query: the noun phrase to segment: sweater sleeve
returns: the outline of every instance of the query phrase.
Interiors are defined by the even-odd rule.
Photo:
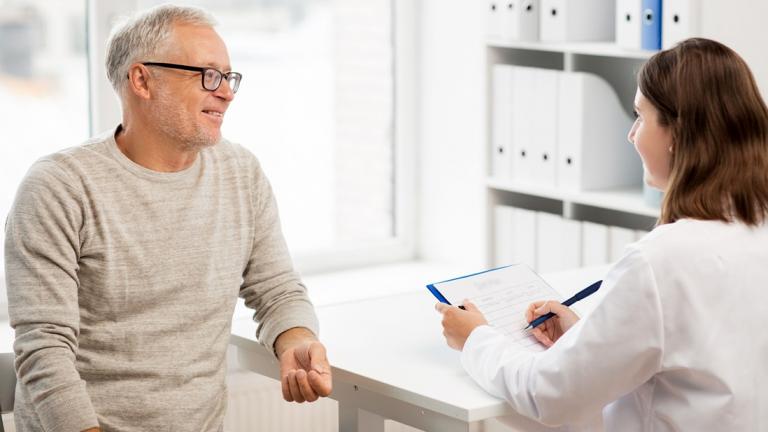
[[[272,351],[276,339],[282,332],[295,327],[304,327],[319,335],[319,324],[312,304],[307,294],[306,288],[293,268],[292,261],[282,234],[277,206],[270,184],[254,158],[253,200],[255,229],[251,254],[244,272],[240,295],[244,299],[246,306],[255,310],[254,319],[258,324],[256,336],[263,345]]]
[[[78,277],[79,232],[82,225],[82,212],[78,193],[67,184],[65,175],[54,162],[43,160],[33,165],[18,190],[15,202],[6,222],[5,260],[10,322],[16,333],[14,345],[16,371],[20,385],[46,431],[78,431],[97,426],[97,418],[87,391],[85,381],[81,379],[75,365],[79,330]]]
[[[549,349],[540,353],[522,352],[506,345],[503,335],[491,327],[483,326],[476,328],[466,342],[461,358],[463,366],[474,380],[489,393],[505,399],[520,413],[548,425],[559,425],[582,421],[598,412],[607,404],[630,392],[651,378],[661,367],[664,340],[661,308],[652,269],[639,250],[633,250],[612,269],[604,280],[603,289],[607,290],[598,306],[578,322]]]

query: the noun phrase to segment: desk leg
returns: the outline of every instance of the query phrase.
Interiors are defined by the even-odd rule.
[[[343,403],[339,401],[339,432],[385,432],[385,418],[381,416],[359,408],[355,405]]]
[[[339,432],[385,432],[385,426],[386,418],[382,416],[360,408],[353,404],[346,404],[339,401]],[[477,422],[467,423],[459,421],[449,420],[444,418],[437,422],[429,421],[425,424],[416,423],[413,427],[424,427],[424,432],[484,432],[485,428],[483,422]],[[404,424],[412,424],[406,419],[401,419]]]
[[[385,432],[385,419],[390,419],[427,432],[483,432],[483,421],[466,422],[447,415],[421,408],[407,402],[371,391],[352,382],[335,378],[332,397],[339,402],[339,432]],[[245,369],[279,380],[279,365],[270,352],[260,347],[245,349],[238,347],[238,360]]]

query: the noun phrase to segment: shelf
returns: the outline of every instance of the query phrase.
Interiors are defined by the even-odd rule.
[[[525,185],[491,178],[487,180],[488,187],[498,190],[540,197],[566,202],[638,215],[658,218],[660,210],[645,203],[641,187],[635,187],[588,191],[571,191],[549,188],[543,188],[532,185]]]
[[[510,42],[495,40],[488,40],[487,43],[489,47],[524,50],[567,53],[596,56],[636,59],[647,59],[656,53],[656,51],[632,50],[621,47],[612,42],[588,42],[566,43],[542,42]]]

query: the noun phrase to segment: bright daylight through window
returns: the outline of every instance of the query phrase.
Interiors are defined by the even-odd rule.
[[[18,186],[25,173],[35,160],[61,149],[79,144],[88,138],[89,123],[88,100],[88,75],[86,51],[85,1],[0,0],[0,143],[0,218],[3,227]],[[0,230],[0,253],[3,249],[5,230]],[[4,290],[0,294],[3,304],[6,296]]]
[[[228,46],[233,70],[244,75],[237,96],[226,115],[223,136],[250,149],[258,157],[272,183],[279,204],[284,234],[294,256],[322,256],[342,250],[365,250],[368,246],[395,243],[402,234],[397,229],[394,102],[395,95],[392,0],[209,0],[189,1],[179,0],[175,3],[205,7],[219,20],[218,30]],[[5,220],[17,188],[28,167],[41,156],[82,143],[89,135],[89,62],[86,30],[105,23],[86,23],[87,7],[98,4],[80,0],[0,0],[0,129],[3,144],[0,148],[0,216]],[[138,0],[130,3],[139,9],[161,4],[166,0]],[[128,2],[113,3],[130,14]],[[109,5],[111,0],[99,0],[98,7]],[[104,73],[103,65],[98,65],[97,73]],[[167,59],[144,59],[161,62]]]
[[[393,47],[391,0],[295,0],[285,1],[197,0],[176,3],[203,7],[213,13],[220,24],[217,28],[228,46],[233,70],[242,73],[243,79],[236,97],[226,114],[223,131],[225,137],[247,147],[258,157],[272,184],[280,207],[283,230],[293,254],[321,252],[391,239],[395,236],[393,110],[394,106]],[[139,0],[140,9],[160,4],[166,0]]]

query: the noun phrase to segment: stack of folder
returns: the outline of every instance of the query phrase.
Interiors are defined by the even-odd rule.
[[[490,40],[501,42],[530,41],[563,42],[598,41],[615,41],[619,46],[630,49],[654,50],[665,49],[684,39],[700,35],[700,0],[489,0],[487,4],[487,35]]]
[[[525,185],[534,185],[538,188],[554,188],[580,191],[632,186],[640,186],[642,178],[642,165],[632,146],[625,139],[633,121],[624,112],[616,94],[607,82],[593,74],[503,65],[496,65],[493,69],[491,155],[493,179]]]
[[[557,42],[603,41],[613,40],[615,33],[614,22],[615,0],[541,0],[540,28],[542,41]]]
[[[540,0],[490,0],[488,4],[487,15],[488,13],[488,35],[489,39],[503,42],[524,41],[535,41],[539,40],[539,16]]]
[[[626,246],[642,238],[648,231],[604,225],[586,221],[578,221],[565,218],[559,215],[502,205],[497,205],[494,210],[494,267],[518,263],[524,263],[539,272],[553,272],[587,266],[602,265],[617,261],[624,255]]]
[[[700,21],[700,0],[617,0],[615,21],[616,29],[616,41],[618,45],[630,49],[656,50],[669,48],[678,42],[687,38],[700,35],[699,25]]]
[[[613,17],[615,8],[614,0],[490,0],[487,4],[488,36],[490,40],[503,42],[530,41],[570,42],[583,41],[609,41],[614,39],[615,30]]]

